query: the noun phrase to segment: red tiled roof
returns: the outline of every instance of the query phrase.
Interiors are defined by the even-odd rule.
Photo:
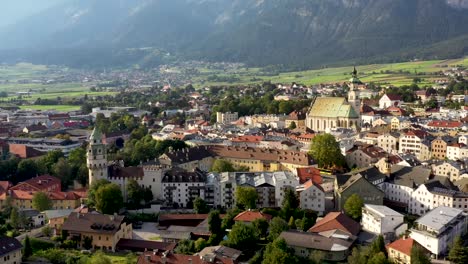
[[[309,180],[303,184],[305,190],[306,189],[307,189],[311,187],[312,186],[316,186],[319,190],[324,191],[324,189],[319,185],[315,183],[311,180]]]
[[[261,212],[253,211],[246,211],[239,213],[234,219],[234,221],[248,222],[252,222],[257,219],[264,219],[268,221],[270,221],[272,217],[271,215],[265,214]]]
[[[247,135],[245,136],[240,136],[232,139],[233,142],[258,142],[262,141],[264,137],[262,136]]]
[[[346,232],[355,236],[360,232],[360,224],[356,222],[352,219],[344,214],[340,212],[330,212],[322,219],[316,223],[313,227],[308,230],[308,232],[318,233],[331,230],[340,230]]]
[[[165,257],[160,253],[154,254],[154,252],[148,252],[148,251],[140,255],[136,264],[187,264],[185,263],[198,264],[216,263],[223,264],[233,264],[238,263],[232,259],[221,257],[217,257],[212,261],[210,262],[203,259],[199,256],[190,255],[176,254],[172,254],[170,251]]]
[[[414,239],[410,238],[405,238],[407,239],[401,238],[387,245],[387,248],[390,248],[398,251],[406,255],[410,256],[411,254],[411,250],[415,242]]]
[[[449,128],[457,128],[462,126],[462,123],[457,121],[432,121],[428,123],[428,126],[432,127]]]
[[[313,183],[321,185],[323,182],[322,176],[320,174],[320,170],[314,167],[307,167],[305,168],[298,168],[296,169],[297,175],[301,184],[304,183],[309,180],[312,180]]]
[[[13,190],[23,190],[32,189],[38,191],[49,191],[49,187],[55,190],[56,191],[60,191],[61,186],[61,182],[58,178],[48,175],[42,175],[37,177],[36,177],[20,183],[16,185],[11,188]]]
[[[0,193],[1,193],[8,190],[11,185],[12,184],[8,181],[0,181]]]
[[[389,99],[393,101],[397,101],[402,100],[401,96],[400,95],[392,94],[386,94]]]

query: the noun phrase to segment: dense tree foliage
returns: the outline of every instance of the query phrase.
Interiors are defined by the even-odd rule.
[[[419,246],[413,246],[411,250],[411,264],[430,264],[431,262],[431,261],[427,253]]]
[[[468,263],[468,248],[466,248],[463,244],[463,240],[458,235],[454,240],[453,244],[450,249],[449,253],[448,258],[452,263],[457,264]]]
[[[258,239],[257,232],[252,225],[245,224],[242,222],[236,222],[233,226],[231,230],[228,235],[228,239],[222,242],[224,245],[235,248],[241,250],[245,250],[254,248],[256,243]]]
[[[113,214],[118,212],[122,208],[123,204],[123,200],[122,193],[119,186],[113,183],[109,183],[101,186],[98,188],[95,194],[95,205],[97,210],[104,214]]]
[[[333,167],[341,168],[345,168],[346,164],[344,157],[341,152],[339,145],[334,136],[330,134],[322,134],[320,135],[316,135],[312,140],[312,141],[309,153],[318,164],[322,168],[335,168]]]
[[[53,205],[52,201],[45,192],[37,192],[33,194],[32,203],[33,208],[39,211],[40,212],[51,209]]]
[[[193,202],[193,206],[194,210],[197,214],[205,214],[209,212],[210,210],[210,209],[207,203],[201,197],[197,197]]]
[[[352,194],[345,202],[344,207],[345,213],[352,218],[356,220],[360,219],[362,215],[362,208],[364,204],[362,198],[357,194]]]
[[[255,188],[251,187],[238,186],[236,189],[235,194],[236,204],[246,209],[255,209],[257,204],[258,195]]]
[[[300,263],[299,259],[294,255],[294,250],[288,247],[284,239],[278,238],[272,242],[268,244],[265,250],[264,254],[264,258],[261,264],[280,264],[287,263],[289,264]]]
[[[281,232],[289,230],[289,227],[287,222],[281,218],[279,217],[275,217],[271,220],[269,230],[268,240],[273,241],[281,234]]]

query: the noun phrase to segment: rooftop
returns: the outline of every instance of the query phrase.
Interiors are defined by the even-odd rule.
[[[434,230],[440,230],[442,229],[459,215],[463,213],[463,211],[459,209],[443,206],[435,208],[416,220],[417,224],[424,225]]]

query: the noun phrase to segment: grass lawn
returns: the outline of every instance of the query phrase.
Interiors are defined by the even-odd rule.
[[[64,112],[75,111],[80,110],[80,106],[72,105],[23,105],[25,106],[20,106],[20,109],[27,110],[52,110]]]
[[[124,255],[119,255],[108,253],[105,254],[105,255],[110,258],[113,264],[119,264],[136,263],[137,261],[137,256],[133,254],[130,262],[128,262],[128,256]]]
[[[149,237],[149,240],[156,241],[162,241],[162,240],[161,236],[157,235],[155,236]]]

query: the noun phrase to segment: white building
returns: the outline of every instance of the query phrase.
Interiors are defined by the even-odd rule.
[[[399,137],[400,135],[396,133],[388,133],[378,136],[377,141],[377,146],[381,147],[383,150],[389,153],[393,153],[394,154],[398,152],[399,142]]]
[[[325,194],[324,189],[320,186],[313,183],[312,180],[309,180],[303,184],[296,187],[296,191],[298,194],[301,209],[307,209],[315,211],[319,213],[319,215],[323,215],[325,208]]]
[[[404,223],[404,216],[401,214],[385,206],[379,205],[365,204],[362,209],[362,213],[361,224],[363,229],[372,233],[379,235],[383,235],[386,237],[396,237],[405,232],[407,228],[407,224]]]
[[[447,159],[452,160],[458,160],[466,158],[468,158],[468,148],[465,144],[461,143],[455,143],[451,145],[448,145],[447,148],[447,153],[446,155]]]
[[[243,186],[254,187],[258,193],[257,207],[277,207],[282,205],[284,191],[288,188],[294,190],[299,184],[299,180],[292,172],[286,171],[279,171],[277,172],[226,172],[221,174],[220,181],[220,196],[221,206],[225,208],[230,208],[235,205],[235,199],[234,194],[238,186]]]
[[[394,106],[398,107],[401,106],[402,101],[400,96],[398,95],[394,95],[384,94],[380,100],[379,101],[379,106],[381,109],[385,109],[389,107]]]
[[[467,214],[461,210],[444,206],[440,206],[432,210],[416,220],[414,226],[411,230],[410,236],[433,254],[437,256],[448,251],[449,247],[453,244],[454,238],[466,234],[467,228]]]
[[[437,165],[433,165],[433,167],[432,168],[435,176],[448,177],[451,181],[455,181],[459,179],[462,174],[466,173],[465,163],[461,162],[449,161],[451,162],[444,162],[442,163]]]
[[[202,171],[189,172],[181,170],[173,170],[165,173],[164,177],[162,180],[162,187],[163,191],[164,199],[167,203],[173,205],[177,204],[178,207],[187,207],[188,202],[195,200],[195,198],[200,197],[204,200],[205,194],[206,176]]]
[[[224,112],[226,113],[221,112],[217,112],[217,123],[224,124],[229,124],[232,122],[233,122],[237,121],[238,117],[238,113],[236,112],[233,113],[229,112]]]

